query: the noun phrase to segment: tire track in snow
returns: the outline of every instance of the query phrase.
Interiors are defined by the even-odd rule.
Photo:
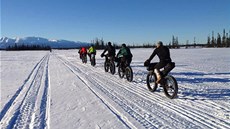
[[[2,119],[10,108],[15,102],[17,99],[22,93],[21,93],[24,88],[26,88],[26,84],[31,82],[33,77],[36,72],[37,72],[38,68],[43,60],[44,60],[45,56],[35,65],[35,66],[32,70],[31,72],[27,78],[24,82],[22,86],[20,86],[20,87],[12,97],[5,105],[0,114],[0,121],[2,121]]]
[[[136,94],[145,98],[151,102],[160,104],[160,106],[168,108],[168,110],[170,110],[176,113],[182,114],[185,118],[189,118],[191,122],[194,122],[201,126],[201,127],[204,126],[211,128],[230,128],[228,122],[221,119],[218,119],[212,115],[200,111],[199,108],[189,106],[185,104],[181,105],[182,104],[176,105],[174,103],[168,102],[162,102],[163,97],[159,95],[155,96],[152,99],[150,96],[151,94],[146,95],[146,93],[144,93],[142,88],[138,88],[143,86],[141,85],[135,89],[129,87],[132,87],[130,83],[128,83],[125,85],[119,82],[118,82],[113,78],[112,77],[113,82],[119,84],[123,89],[127,89],[128,92],[131,91],[135,94]],[[170,100],[173,102],[178,101],[176,100]],[[181,102],[183,101],[179,100],[177,100]],[[93,74],[94,74],[94,72],[90,73]],[[125,93],[128,94],[132,94],[130,93]],[[120,90],[121,92],[124,90]],[[167,116],[167,112],[165,115]],[[208,119],[213,118],[210,120]],[[100,78],[103,79],[103,77]],[[135,96],[132,97],[135,98]],[[97,75],[96,73],[95,76]],[[150,93],[152,92],[147,92]],[[154,100],[157,99],[156,101]],[[99,72],[98,74],[100,74]],[[114,88],[116,88],[115,86]],[[163,93],[162,91],[161,93]],[[139,102],[138,100],[137,102]]]
[[[177,123],[181,123],[179,119],[178,121],[177,119],[170,116],[170,113],[165,113],[165,111],[159,112],[153,112],[155,111],[150,109],[155,107],[151,106],[153,107],[147,107],[146,105],[150,106],[149,100],[147,103],[145,99],[146,98],[140,99],[140,97],[136,97],[136,93],[134,94],[132,92],[126,93],[128,92],[123,92],[124,90],[125,85],[116,81],[111,81],[113,80],[112,78],[109,82],[106,78],[109,78],[105,76],[103,77],[98,76],[97,74],[102,75],[99,73],[93,73],[93,72],[89,74],[92,74],[97,77],[95,77],[91,78],[95,80],[94,84],[98,83],[100,82],[103,87],[96,87],[103,91],[107,91],[103,88],[107,86],[106,85],[105,83],[103,85],[103,82],[105,82],[111,84],[115,84],[117,85],[113,88],[116,88],[116,86],[121,87],[119,91],[119,92],[116,93],[113,89],[108,89],[106,90],[111,91],[104,94],[109,95],[113,92],[114,96],[119,96],[120,99],[124,101],[134,109],[144,117],[141,119],[147,119],[152,122],[156,124],[154,125],[158,125],[157,128],[161,128],[162,127],[167,128],[172,127],[170,128],[174,128],[178,127]],[[180,127],[190,125],[192,125],[190,127],[195,127],[197,126],[193,125],[190,124],[192,123],[190,122],[185,123],[183,126],[181,124]],[[123,97],[119,94],[123,93],[123,96],[127,97],[127,95],[132,94],[133,94],[129,99],[127,99]],[[166,124],[165,123],[169,123],[171,118],[174,122],[175,123],[170,125]],[[160,118],[160,121],[164,121],[164,126],[162,123],[155,121],[159,121]],[[141,101],[145,101],[145,106],[143,106],[143,102]],[[83,70],[81,71],[87,72],[86,68],[85,70]],[[168,116],[168,118],[166,117],[163,118],[162,116]],[[131,101],[131,100],[135,100],[135,103]],[[149,114],[149,112],[152,112],[152,114]],[[144,113],[141,113],[143,111],[144,109]],[[78,64],[78,66],[80,65],[82,64]],[[114,101],[114,98],[110,98],[113,99]],[[75,67],[77,66],[72,66]],[[155,106],[157,106],[156,104]],[[183,127],[185,128],[187,127]],[[142,103],[139,103],[140,102]],[[156,115],[153,115],[154,114]]]
[[[127,118],[124,117],[126,116],[122,116],[119,112],[120,111],[118,111],[104,99],[103,98],[101,95],[91,88],[91,87],[85,79],[78,75],[80,74],[77,73],[81,73],[83,72],[79,69],[72,68],[69,63],[69,62],[58,56],[56,56],[67,68],[68,69],[76,76],[88,87],[91,92],[92,90],[93,95],[94,93],[96,97],[100,100],[118,119],[119,120],[123,123],[126,127],[131,129],[132,128],[136,128],[133,124],[129,122]]]
[[[218,101],[224,99],[227,101],[229,101],[230,100],[228,96],[229,93],[228,87],[225,82],[219,82],[218,85],[224,85],[223,88],[225,89],[212,89],[212,91],[206,91],[206,88],[204,87],[210,87],[209,84],[204,84],[200,85],[204,88],[200,89],[197,89],[197,87],[194,87],[194,83],[183,82],[184,85],[180,85],[179,92],[181,92],[181,94],[183,94],[183,91],[187,92],[183,95],[179,96],[183,99],[180,99],[181,103],[185,99],[187,103],[189,106],[196,108],[196,110],[201,110],[207,114],[211,114],[211,115],[215,114],[216,118],[217,116],[219,120],[224,118],[226,122],[227,119],[229,119],[229,115],[230,111],[229,109],[230,105],[224,101]],[[202,71],[190,69],[180,68],[176,68],[180,71],[184,71],[186,72],[182,72],[182,75],[178,74],[177,73],[175,77],[181,78],[186,80],[188,78],[214,78],[221,78],[221,79],[230,77],[229,75],[221,74],[209,73]],[[225,96],[220,98],[219,99],[217,95],[219,93],[221,97],[222,92],[223,94],[224,92]],[[211,97],[214,92],[215,93],[216,98]],[[184,74],[188,71],[190,71],[189,74],[188,75]],[[199,73],[197,74],[190,74],[190,73]],[[189,94],[187,97],[186,94],[190,93]],[[196,94],[194,96],[190,96],[194,94]],[[195,107],[194,107],[194,103],[196,104]],[[230,125],[229,121],[227,124]],[[221,121],[224,123],[227,123],[223,121]],[[210,99],[209,97],[210,95]]]
[[[117,86],[111,89],[111,93],[115,94],[116,96],[120,96],[121,99],[122,97],[124,102],[125,101],[130,105],[135,108],[138,113],[139,111],[141,115],[146,119],[154,123],[157,123],[158,127],[157,128],[163,127],[166,128],[178,128],[176,127],[186,128],[187,126],[194,127],[195,127],[195,125],[190,123],[191,122],[185,121],[182,125],[180,119],[176,119],[179,117],[175,116],[177,115],[171,116],[172,113],[166,110],[160,105],[157,104],[158,102],[153,103],[144,97],[141,97],[139,94],[128,91],[130,90],[125,90],[123,89],[121,84],[121,86]],[[145,112],[143,112],[140,110],[138,109],[141,109]],[[103,84],[103,81],[100,82]],[[115,84],[117,85],[117,83],[113,83]],[[122,96],[125,96],[125,98],[123,97]],[[97,81],[99,81],[98,78]],[[106,84],[102,85],[105,86],[105,85]],[[139,107],[137,108],[134,107]]]
[[[131,98],[128,100],[125,95],[122,96],[105,86],[108,84],[103,83],[103,81],[99,81],[98,79],[90,77],[77,67],[73,65],[69,62],[68,61],[64,61],[64,59],[60,59],[71,69],[72,72],[76,71],[78,72],[74,74],[81,74],[81,76],[85,76],[85,79],[87,76],[87,81],[85,82],[90,82],[95,85],[97,89],[98,89],[112,100],[116,103],[124,110],[129,114],[141,124],[146,128],[176,128],[177,126],[170,125],[166,123],[163,123],[159,122],[159,119],[161,119],[161,121],[167,121],[159,115],[157,117],[155,116],[151,116],[151,114],[147,113],[150,111],[147,111],[143,108],[142,108],[138,105],[130,101],[133,98]],[[174,123],[178,123],[180,121],[178,121]],[[107,81],[105,80],[104,80],[105,83]],[[79,76],[80,78],[80,75],[76,75]],[[100,79],[102,78],[100,77],[99,77]],[[79,63],[78,66],[80,65]],[[84,79],[83,80],[84,82]]]
[[[195,124],[197,120],[198,122],[197,124],[201,126],[202,127],[203,125],[213,127],[219,127],[217,126],[227,127],[228,123],[220,119],[217,119],[210,115],[203,112],[204,111],[200,112],[200,110],[196,108],[192,108],[191,110],[191,107],[186,105],[175,105],[174,103],[168,102],[162,102],[162,99],[166,100],[165,99],[161,97],[163,96],[157,95],[153,97],[149,97],[152,95],[150,94],[143,93],[143,92],[142,88],[140,91],[137,87],[135,90],[131,88],[124,88],[128,90],[126,94],[133,94],[128,91],[131,91],[135,94],[139,95],[153,103],[153,102],[156,103],[165,108],[169,108],[167,109],[170,110],[176,113],[183,114],[181,115],[185,116],[190,119],[191,122],[195,122]],[[120,84],[121,86],[126,87],[125,85],[121,84]],[[175,100],[170,100],[173,102],[175,102]],[[212,118],[210,121],[207,119]],[[209,124],[207,124],[208,121],[211,123]],[[167,116],[167,113],[164,115]],[[140,100],[141,101],[136,101],[138,102],[142,101]],[[135,98],[135,96],[132,97]],[[122,91],[121,89],[120,91]]]
[[[146,93],[143,93],[143,89],[139,89],[138,93],[135,92],[137,92],[136,88],[134,91],[132,88],[125,88],[127,86],[121,83],[117,82],[117,80],[114,81],[114,78],[110,79],[113,80],[113,83],[116,83],[120,85],[127,90],[133,92],[133,93],[143,97],[143,98],[147,98],[150,102],[158,103],[158,105],[160,101],[160,106],[168,108],[168,110],[175,112],[176,114],[180,114],[191,123],[195,123],[201,127],[216,128],[229,128],[229,123],[221,119],[217,119],[211,115],[200,111],[199,108],[195,107],[188,106],[185,104],[181,105],[179,104],[176,105],[170,102],[168,102],[166,103],[161,101],[162,97],[163,96],[154,96],[154,98],[150,98],[149,96],[146,96]],[[97,74],[102,75],[99,73],[95,74],[93,73],[97,71],[92,69],[94,68],[92,68],[90,69],[94,71],[89,74],[93,74],[96,76]],[[97,76],[97,78],[99,80],[98,78],[103,79],[106,81],[103,77],[104,76]],[[89,67],[86,68],[85,71],[86,72]],[[158,99],[156,101],[152,100],[154,99]],[[207,120],[210,118],[212,118],[211,120]],[[87,67],[82,65],[84,68]],[[104,75],[105,79],[109,77],[105,77]],[[81,65],[80,62],[78,65]],[[142,87],[144,86],[139,85]],[[129,85],[131,84],[126,84]],[[147,92],[149,91],[144,91]],[[152,94],[147,94],[150,95]],[[188,109],[189,111],[186,110]],[[121,89],[120,91],[122,91]],[[73,66],[74,68],[74,65]]]
[[[109,82],[106,78],[108,77],[101,77],[96,74],[100,74],[96,72],[97,73],[89,73],[94,75],[93,79],[94,79],[99,82],[102,83],[103,87],[106,87],[106,84],[103,82],[106,82],[110,84],[116,84],[114,88],[113,86],[113,89],[109,89],[110,93],[109,91],[110,95],[112,93],[116,95],[114,96],[119,96],[124,101],[130,105],[132,105],[133,109],[134,109],[142,115],[144,119],[146,119],[152,122],[156,125],[158,125],[157,128],[178,128],[176,127],[187,128],[189,125],[190,129],[192,126],[193,128],[197,127],[196,125],[190,122],[185,120],[182,122],[176,115],[172,116],[171,115],[172,113],[164,109],[160,109],[162,108],[162,105],[158,105],[154,103],[158,103],[162,100],[155,101],[153,104],[152,99],[148,100],[145,96],[143,98],[140,94],[143,94],[143,89],[142,91],[139,95],[137,92],[132,89],[127,90],[126,85],[123,84],[113,80],[112,78]],[[157,113],[154,109],[158,110]],[[123,97],[121,96],[125,96],[125,98]],[[129,92],[132,91],[134,92]],[[144,95],[146,94],[145,92]]]
[[[200,110],[200,107],[192,106],[188,106],[187,103],[185,105],[184,102],[181,100],[179,99],[175,101],[183,102],[181,106],[181,102],[179,105],[175,106],[176,105],[169,102],[167,102],[167,104],[163,106],[168,108],[170,111],[172,107],[168,106],[170,105],[174,107],[173,109],[177,109],[177,108],[181,109],[176,111],[182,114],[183,114],[192,120],[197,121],[196,120],[203,124],[203,125],[210,126],[210,128],[230,128],[230,123],[225,120],[222,119],[224,118],[214,117],[212,112],[206,112],[205,109],[203,113],[203,110]],[[125,85],[122,83],[121,83],[114,79],[116,78],[111,78],[114,82],[119,84],[124,88],[128,89],[134,93],[136,92],[136,88],[134,91],[133,88],[130,88],[132,84],[128,83]],[[138,87],[144,87],[141,85],[137,85],[140,92],[145,99],[145,93],[143,93],[143,90]],[[90,69],[94,71],[94,72],[89,73],[94,75],[100,77],[100,76],[96,75],[101,73],[99,73],[93,69]],[[156,103],[161,102],[162,98],[162,97],[159,96],[158,98],[159,98],[157,102],[156,100]],[[152,100],[154,99],[149,97],[150,102]],[[187,109],[192,112],[189,112],[186,110],[184,109]],[[172,100],[172,102],[176,102],[174,101]],[[208,122],[209,124],[205,123]],[[97,73],[98,74],[94,74],[95,73]],[[103,79],[103,77],[100,78]],[[165,102],[162,103],[165,104]],[[212,118],[211,119],[211,120],[208,119]],[[191,115],[186,115],[189,114]],[[196,118],[198,119],[193,119]],[[194,121],[190,121],[192,122]],[[154,98],[155,100],[155,97]],[[175,113],[175,110],[174,111]]]
[[[161,119],[160,115],[154,117],[149,114],[147,110],[146,112],[145,109],[141,108],[135,104],[130,105],[126,99],[127,98],[121,97],[119,102],[116,101],[116,103],[120,106],[133,117],[138,121],[146,128],[169,128],[170,126],[164,125],[160,122],[157,121],[160,121],[156,119]],[[117,97],[115,96],[119,96],[120,97],[119,93],[114,95],[111,94],[116,92],[113,92],[113,90],[106,90],[104,87],[106,87],[106,84],[103,85],[103,87],[99,84],[98,84],[99,80],[97,78],[97,81],[94,81],[93,84],[97,84],[99,85],[96,85],[98,89],[99,89],[106,95],[110,97],[113,101],[117,100]],[[72,69],[74,69],[79,72],[80,72],[83,76],[86,71],[87,73],[87,70],[82,70],[82,71],[77,67],[71,64],[71,63],[67,61],[65,62],[72,66]],[[129,108],[133,110],[137,110],[134,112],[134,111],[130,113],[130,111],[124,108],[127,107],[123,105],[125,99],[126,101],[126,103],[125,104],[130,106]],[[108,82],[109,81],[105,79],[109,77],[102,77],[96,76],[103,80],[104,82]],[[92,81],[93,80],[89,80],[90,78],[88,77],[87,79],[88,81]],[[150,120],[152,123],[153,124],[149,124]],[[114,82],[110,83],[108,84],[113,84]],[[145,119],[146,121],[148,121],[144,123]],[[78,66],[80,65],[82,64],[78,64]],[[96,79],[95,78],[91,78],[92,79]],[[164,124],[167,123],[166,121]],[[139,113],[142,112],[142,114]],[[147,117],[148,120],[146,120]],[[176,128],[176,126],[173,127]],[[133,99],[132,97],[131,100]],[[86,74],[85,76],[87,76]],[[125,94],[124,96],[126,96]],[[163,113],[162,115],[164,115]],[[163,121],[165,121],[164,119]],[[174,125],[170,125],[172,126]],[[85,72],[82,72],[83,71]]]
[[[10,129],[15,128],[44,128],[48,126],[46,122],[47,120],[47,110],[46,108],[48,103],[48,99],[49,97],[47,93],[48,92],[49,82],[48,68],[49,54],[47,54],[47,55],[43,57],[41,61],[39,62],[26,80],[30,80],[29,81],[25,81],[25,83],[22,88],[25,87],[22,93],[22,91],[18,92],[15,94],[16,98],[13,101],[11,105],[8,109],[9,109],[5,114],[2,120],[1,119],[1,124],[2,128]],[[44,116],[44,113],[46,117],[42,117]],[[43,92],[43,97],[42,95]]]

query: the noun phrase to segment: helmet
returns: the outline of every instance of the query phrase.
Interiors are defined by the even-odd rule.
[[[124,43],[123,42],[122,47],[126,47],[126,44]]]
[[[108,45],[111,45],[111,42],[108,42]]]
[[[158,41],[157,44],[157,45],[162,46],[163,44],[163,42],[162,41]]]

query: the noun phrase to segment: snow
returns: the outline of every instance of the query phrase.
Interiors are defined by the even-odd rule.
[[[51,53],[47,51],[1,51],[1,70],[0,74],[1,80],[1,104],[0,125],[1,129],[10,128],[68,128],[73,129],[77,128],[84,129],[102,129],[121,129],[132,128],[136,129],[149,128],[178,128],[182,129],[193,128],[230,128],[230,57],[230,49],[224,48],[206,49],[175,49],[171,50],[171,56],[176,65],[170,74],[177,79],[179,88],[178,97],[175,99],[170,99],[165,96],[161,87],[158,87],[157,92],[149,92],[146,85],[146,79],[147,71],[142,63],[152,54],[153,49],[131,49],[134,57],[131,66],[134,73],[134,78],[133,82],[129,82],[124,79],[120,79],[117,73],[113,75],[104,72],[104,59],[100,57],[101,51],[97,51],[96,59],[97,64],[94,68],[89,64],[82,64],[76,49],[70,50],[55,50]],[[155,57],[152,62],[159,61]]]

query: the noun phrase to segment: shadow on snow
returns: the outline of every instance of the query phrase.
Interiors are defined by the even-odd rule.
[[[229,75],[230,77],[230,73],[210,73],[194,72],[181,72],[179,73],[172,73],[172,75],[176,76],[177,81],[179,82],[196,83],[212,82],[221,83],[228,83],[230,82],[230,78],[226,77],[222,77],[218,75],[225,75],[223,76]],[[181,75],[186,77],[177,77],[177,75],[181,76]]]

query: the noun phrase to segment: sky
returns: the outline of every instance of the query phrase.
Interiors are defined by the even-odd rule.
[[[178,37],[179,43],[184,43],[189,39],[189,43],[193,43],[195,38],[197,43],[207,43],[207,36],[212,34],[213,30],[217,36],[217,33],[223,34],[223,28],[230,34],[230,0],[1,0],[1,37],[8,37],[12,38],[17,37],[21,37],[36,36],[51,39],[62,39],[74,41],[90,42],[96,38],[102,39],[106,42],[110,41],[118,44],[122,43],[133,44],[154,43],[160,40],[167,44],[172,40],[172,36]]]

